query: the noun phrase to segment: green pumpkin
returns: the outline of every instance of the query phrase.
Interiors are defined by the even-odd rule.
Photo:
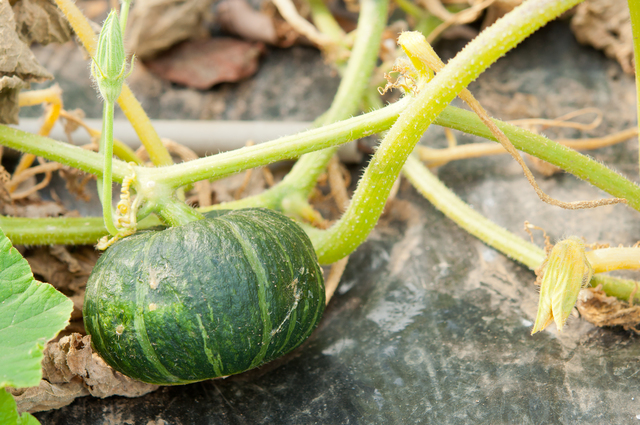
[[[293,350],[307,338],[318,324],[325,306],[325,293],[322,273],[310,240],[300,227],[284,215],[265,209],[246,209],[213,213],[204,219],[164,230],[141,232],[115,243],[99,259],[87,283],[83,312],[85,327],[92,338],[92,346],[110,366],[126,375],[141,381],[162,385],[181,384],[239,373],[261,365]]]

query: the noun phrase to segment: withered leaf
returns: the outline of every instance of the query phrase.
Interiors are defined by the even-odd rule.
[[[38,387],[14,389],[9,389],[16,400],[18,412],[34,412],[58,408],[70,404],[75,398],[90,395],[103,398],[115,395],[130,397],[138,397],[155,390],[158,386],[135,381],[115,371],[102,360],[97,354],[92,352],[90,341],[90,336],[83,336],[78,333],[63,337],[58,341],[50,342],[45,346],[43,364],[43,379]]]
[[[603,290],[599,287],[595,288],[589,288],[581,289],[576,306],[581,316],[586,320],[599,327],[612,326],[622,326],[626,330],[631,329],[638,333],[637,327],[640,323],[640,306],[636,305],[631,305],[612,296],[607,296]]]
[[[16,76],[2,76],[0,79],[0,123],[5,124],[14,124],[18,123],[18,117],[19,111],[18,102],[18,98],[20,90],[24,84],[20,78]]]
[[[36,58],[25,43],[20,40],[15,30],[16,26],[13,12],[7,2],[0,2],[0,50],[2,53],[0,56],[0,76],[16,76],[26,82],[41,82],[53,78],[51,74],[37,62]]]
[[[634,74],[633,57],[633,36],[630,21],[630,13],[626,0],[587,0],[576,7],[576,12],[571,22],[571,28],[577,40],[581,43],[590,45],[599,50],[603,50],[606,55],[618,61],[624,71],[629,74]]]
[[[145,63],[150,71],[167,80],[197,89],[207,89],[220,82],[234,82],[249,77],[257,71],[259,58],[264,50],[264,45],[260,43],[252,43],[234,39],[221,37],[187,41],[176,46],[157,58]]]
[[[72,31],[66,19],[52,0],[20,0],[14,4],[13,9],[15,17],[17,34],[25,43],[30,44],[36,42],[45,45],[52,42],[63,43],[70,40]]]
[[[180,42],[197,36],[205,32],[204,25],[208,18],[213,0],[139,0],[134,2],[129,21],[126,44],[127,51],[134,53],[141,59],[148,59],[159,53]]]
[[[99,255],[92,247],[76,247],[71,253],[62,246],[54,246],[52,247],[38,247],[30,250],[25,254],[25,258],[28,262],[34,274],[44,281],[48,282],[71,299],[74,303],[74,309],[72,313],[72,320],[79,320],[82,316],[82,310],[86,281]]]
[[[29,48],[19,37],[15,31],[16,25],[12,9],[7,1],[0,1],[0,123],[9,124],[16,124],[18,120],[18,94],[20,89],[32,82],[41,82],[53,78],[51,74],[39,64]]]

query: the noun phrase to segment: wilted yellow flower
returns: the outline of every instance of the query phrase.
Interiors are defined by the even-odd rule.
[[[557,328],[561,331],[568,317],[576,303],[579,291],[588,284],[593,274],[593,270],[585,254],[585,246],[583,241],[576,237],[571,237],[556,244],[547,258],[541,285],[538,311],[532,334],[541,331],[555,321]]]

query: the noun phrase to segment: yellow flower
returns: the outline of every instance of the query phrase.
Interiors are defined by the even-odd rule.
[[[588,284],[593,274],[593,269],[586,257],[584,241],[576,237],[571,237],[555,244],[544,265],[544,274],[542,279],[538,311],[532,334],[541,331],[555,321],[557,328],[561,331],[568,317],[576,303],[579,291]]]

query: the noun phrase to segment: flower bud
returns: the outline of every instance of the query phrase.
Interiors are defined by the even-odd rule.
[[[588,284],[593,274],[593,269],[586,257],[584,241],[576,237],[571,237],[556,244],[547,258],[541,285],[538,311],[532,334],[541,331],[555,320],[557,328],[561,331],[568,317],[576,303],[578,295],[581,289]]]
[[[112,10],[104,23],[99,36],[97,50],[92,65],[92,73],[97,83],[100,92],[102,96],[106,101],[115,102],[119,96],[124,82],[126,66],[126,57],[125,53],[122,32],[116,10]]]

